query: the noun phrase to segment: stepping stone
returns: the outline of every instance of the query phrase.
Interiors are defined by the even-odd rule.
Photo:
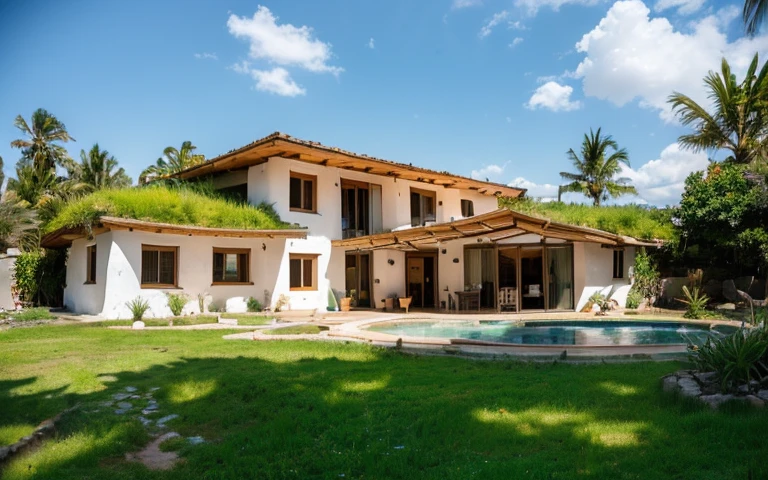
[[[118,408],[127,410],[132,408],[133,406],[131,403],[127,402],[120,402],[116,404]]]
[[[125,391],[132,393],[137,391],[138,390],[137,388],[132,386],[127,386],[129,387],[125,387]]]
[[[120,393],[113,395],[112,398],[117,401],[125,400],[126,399],[130,397],[130,395],[128,394],[123,393]]]
[[[141,396],[139,395],[132,395],[128,398],[133,399],[141,399]]]
[[[179,417],[178,416],[177,414],[170,414],[158,420],[157,423],[160,426],[164,426],[165,423]]]
[[[138,419],[143,425],[144,426],[146,427],[152,424],[152,420],[145,418],[147,417],[139,416]]]
[[[126,413],[128,411],[124,409],[118,409],[113,412],[117,415],[122,415]]]
[[[151,389],[150,387],[150,392],[152,392],[156,391],[160,389],[160,387],[152,387]]]
[[[204,443],[206,441],[200,436],[195,436],[193,437],[189,437],[187,438],[188,442],[192,445],[196,445]]]
[[[99,404],[98,405],[102,407],[109,407],[113,405],[113,402],[111,401],[105,401],[103,402],[99,402]]]

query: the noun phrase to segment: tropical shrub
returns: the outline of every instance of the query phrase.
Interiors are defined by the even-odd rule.
[[[610,302],[606,296],[599,292],[595,292],[589,299],[589,302],[593,305],[597,305],[600,309],[599,314],[604,316],[609,309],[610,311]]]
[[[14,276],[16,285],[23,298],[27,301],[32,302],[37,298],[37,294],[39,287],[37,274],[42,256],[38,250],[33,252],[25,252],[16,258],[14,266]]]
[[[633,286],[628,294],[625,305],[627,309],[636,309],[639,307],[643,300],[642,294]]]
[[[657,296],[660,292],[661,286],[659,273],[653,261],[645,250],[639,250],[635,256],[634,275],[634,283],[633,287],[643,298],[648,300],[650,305],[653,298]]]
[[[685,298],[677,300],[687,305],[687,308],[684,317],[690,319],[700,319],[706,317],[706,306],[710,300],[708,296],[700,291],[699,287],[694,287],[690,291],[687,286],[683,286],[682,289]]]
[[[723,392],[734,391],[741,385],[748,384],[751,380],[764,381],[768,370],[764,356],[768,348],[768,336],[765,328],[755,328],[751,329],[741,329],[727,336],[720,338],[711,337],[701,346],[689,346],[691,359],[701,371],[712,371],[717,373]]]
[[[212,313],[216,313],[221,311],[218,306],[218,305],[212,302],[208,305],[208,311]]]
[[[24,301],[34,304],[56,307],[61,305],[63,298],[63,287],[66,281],[66,263],[67,253],[63,250],[36,250],[28,252],[23,252],[16,260],[14,268],[14,276],[16,285],[23,297]]]
[[[253,297],[249,297],[247,300],[247,308],[248,312],[258,312],[262,311],[262,306],[261,302],[260,302]]]
[[[140,296],[126,303],[126,306],[130,309],[133,321],[141,321],[143,317],[150,308],[148,301],[143,299]]]
[[[187,302],[188,298],[186,294],[180,293],[166,293],[169,307],[171,311],[174,316],[179,316]]]

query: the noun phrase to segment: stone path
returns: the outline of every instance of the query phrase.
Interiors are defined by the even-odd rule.
[[[731,401],[743,402],[758,408],[764,407],[768,401],[768,389],[755,391],[759,386],[755,381],[751,386],[741,385],[737,390],[736,394],[722,392],[715,372],[701,372],[690,370],[681,370],[672,374],[662,377],[662,387],[665,392],[675,392],[685,397],[698,399],[713,409],[717,409],[722,404]]]

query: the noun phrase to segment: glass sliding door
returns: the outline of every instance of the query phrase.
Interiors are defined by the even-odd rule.
[[[523,310],[538,309],[546,309],[544,291],[544,277],[543,258],[544,250],[541,246],[521,247],[520,260],[522,293],[521,306]]]
[[[573,253],[572,246],[566,245],[567,246],[547,247],[548,277],[548,304],[547,308],[550,310],[570,310],[574,309],[573,300]]]
[[[352,306],[362,308],[372,308],[371,274],[371,253],[347,253],[345,259],[345,286],[349,296],[352,298]]]
[[[508,312],[517,312],[519,305],[518,272],[518,267],[519,247],[513,247],[509,248],[498,248],[499,291],[498,310]]]
[[[464,257],[465,257],[464,286],[465,291],[480,290],[480,308],[496,308],[496,287],[497,277],[496,268],[495,247],[480,247],[465,248]]]
[[[365,183],[342,180],[341,184],[342,206],[342,238],[353,238],[370,234],[369,203],[369,184]]]

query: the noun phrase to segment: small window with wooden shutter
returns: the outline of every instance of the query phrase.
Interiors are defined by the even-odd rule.
[[[302,174],[294,172],[290,172],[289,197],[289,210],[310,213],[317,213],[317,176]]]
[[[141,284],[143,288],[176,288],[178,285],[178,247],[142,245],[142,259]]]
[[[96,269],[97,249],[97,245],[92,245],[87,247],[87,264],[86,279],[85,284],[96,284]]]
[[[289,272],[290,290],[297,291],[317,290],[317,259],[319,255],[311,254],[290,254],[289,261]]]
[[[250,249],[213,248],[213,274],[212,285],[250,284]]]

